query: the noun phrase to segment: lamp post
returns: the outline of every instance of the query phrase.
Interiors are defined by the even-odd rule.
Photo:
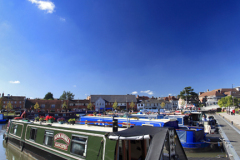
[[[233,85],[235,84],[232,84],[232,94],[233,102],[233,106],[234,108],[234,103],[233,90]]]

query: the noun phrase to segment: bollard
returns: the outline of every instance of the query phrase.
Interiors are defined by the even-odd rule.
[[[114,116],[113,118],[113,122],[112,126],[113,132],[118,132],[118,119],[114,119]]]
[[[232,126],[233,125],[233,121],[231,121]]]

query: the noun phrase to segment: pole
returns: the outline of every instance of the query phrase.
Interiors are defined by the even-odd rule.
[[[188,102],[187,99],[187,95],[186,90],[185,88],[186,100],[186,108],[187,106]]]
[[[234,97],[232,95],[233,101],[233,108],[234,106]],[[232,92],[233,90],[233,85],[235,84],[232,84]]]

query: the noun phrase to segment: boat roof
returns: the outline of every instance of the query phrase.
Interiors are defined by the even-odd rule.
[[[66,124],[60,124],[55,122],[53,123],[41,123],[40,125],[40,122],[36,122],[30,121],[32,122],[27,122],[20,120],[12,120],[12,121],[24,123],[34,124],[44,126],[44,125],[47,126],[59,127],[68,129],[72,129],[87,130],[91,131],[108,132],[112,132],[112,126],[110,127],[99,126],[93,125],[88,125],[76,124],[72,125],[68,124],[64,123]],[[118,131],[122,131],[128,129],[126,128],[120,128],[119,126]]]

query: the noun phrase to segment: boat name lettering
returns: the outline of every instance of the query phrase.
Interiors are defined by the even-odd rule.
[[[66,135],[62,133],[59,133],[54,136],[54,141],[61,139],[64,140],[69,146],[70,140],[70,138]]]
[[[54,147],[64,150],[68,151],[66,150],[68,150],[68,145],[63,144],[61,143],[55,142],[55,143]]]

